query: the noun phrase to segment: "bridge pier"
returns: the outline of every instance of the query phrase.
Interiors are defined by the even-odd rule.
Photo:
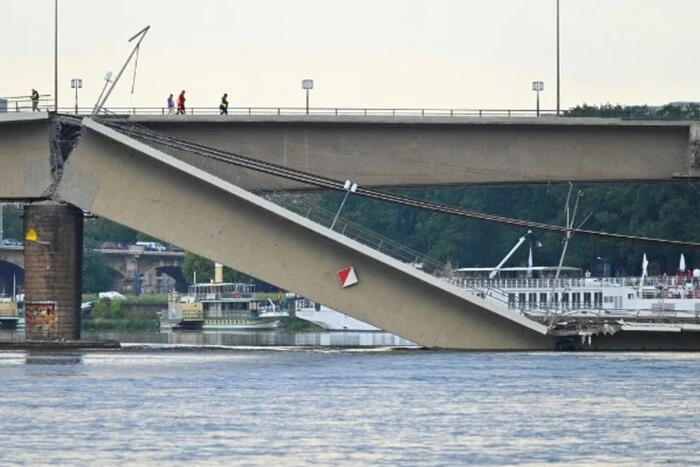
[[[25,246],[24,250],[25,272],[25,306],[26,340],[80,340],[81,324],[82,261],[83,247],[83,211],[69,204],[47,201],[25,205],[24,222]]]

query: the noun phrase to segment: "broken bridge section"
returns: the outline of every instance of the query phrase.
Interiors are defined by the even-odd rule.
[[[554,337],[546,335],[546,327],[473,296],[468,291],[458,288],[360,244],[251,193],[86,118],[80,140],[63,167],[63,175],[55,194],[66,202],[161,239],[327,305],[356,318],[431,348],[502,350],[540,350],[555,349]],[[337,272],[351,266],[358,282],[344,288],[340,285]]]

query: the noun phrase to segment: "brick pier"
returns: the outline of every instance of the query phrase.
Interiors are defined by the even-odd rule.
[[[81,301],[83,234],[83,211],[71,205],[49,201],[25,205],[24,222],[25,244],[24,252],[25,270],[25,306],[26,340],[73,340],[80,339],[81,325]]]

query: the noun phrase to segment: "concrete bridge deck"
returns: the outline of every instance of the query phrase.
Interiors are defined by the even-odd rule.
[[[648,181],[700,176],[700,123],[689,121],[666,121],[547,117],[536,118],[446,117],[267,116],[171,116],[119,117],[176,137],[288,167],[342,180],[350,179],[362,186],[430,186],[464,184],[534,183],[576,181]],[[56,126],[47,112],[0,114],[0,199],[34,199],[47,197],[52,189],[52,174],[61,169],[61,150],[49,144]],[[182,161],[230,181],[235,180],[235,169],[219,162],[183,154]],[[310,188],[304,185],[257,174],[263,185],[273,188]]]
[[[350,179],[362,186],[424,186],[466,184],[535,183],[577,181],[597,182],[611,181],[670,180],[676,177],[700,176],[700,123],[689,121],[667,121],[556,117],[524,118],[471,117],[311,116],[172,116],[129,116],[127,120],[179,138],[288,167],[338,179]],[[191,157],[187,162],[228,179],[227,167],[211,161],[203,162]],[[275,187],[294,188],[300,185],[268,179]]]

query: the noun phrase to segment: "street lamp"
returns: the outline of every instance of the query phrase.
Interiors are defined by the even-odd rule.
[[[330,227],[332,231],[339,217],[341,211],[348,197],[351,192],[356,192],[358,186],[350,180],[346,180],[343,188],[347,191],[345,195]]]
[[[306,114],[309,115],[309,92],[314,86],[314,81],[311,79],[306,79],[302,80],[302,87],[306,92]]]
[[[71,79],[71,88],[76,90],[75,91],[75,113],[77,116],[79,107],[78,104],[78,90],[82,88],[82,79],[78,78],[73,78],[75,79]]]
[[[538,118],[540,115],[540,97],[539,95],[541,91],[543,91],[544,87],[544,83],[541,81],[533,81],[532,84],[532,90],[536,92],[536,114]]]
[[[55,35],[54,40],[54,111],[58,113],[58,0],[55,0],[54,31]]]
[[[557,116],[561,115],[560,114],[560,1],[558,0],[556,2],[556,63],[557,89],[556,93],[557,93],[556,99],[557,101],[556,106]]]

